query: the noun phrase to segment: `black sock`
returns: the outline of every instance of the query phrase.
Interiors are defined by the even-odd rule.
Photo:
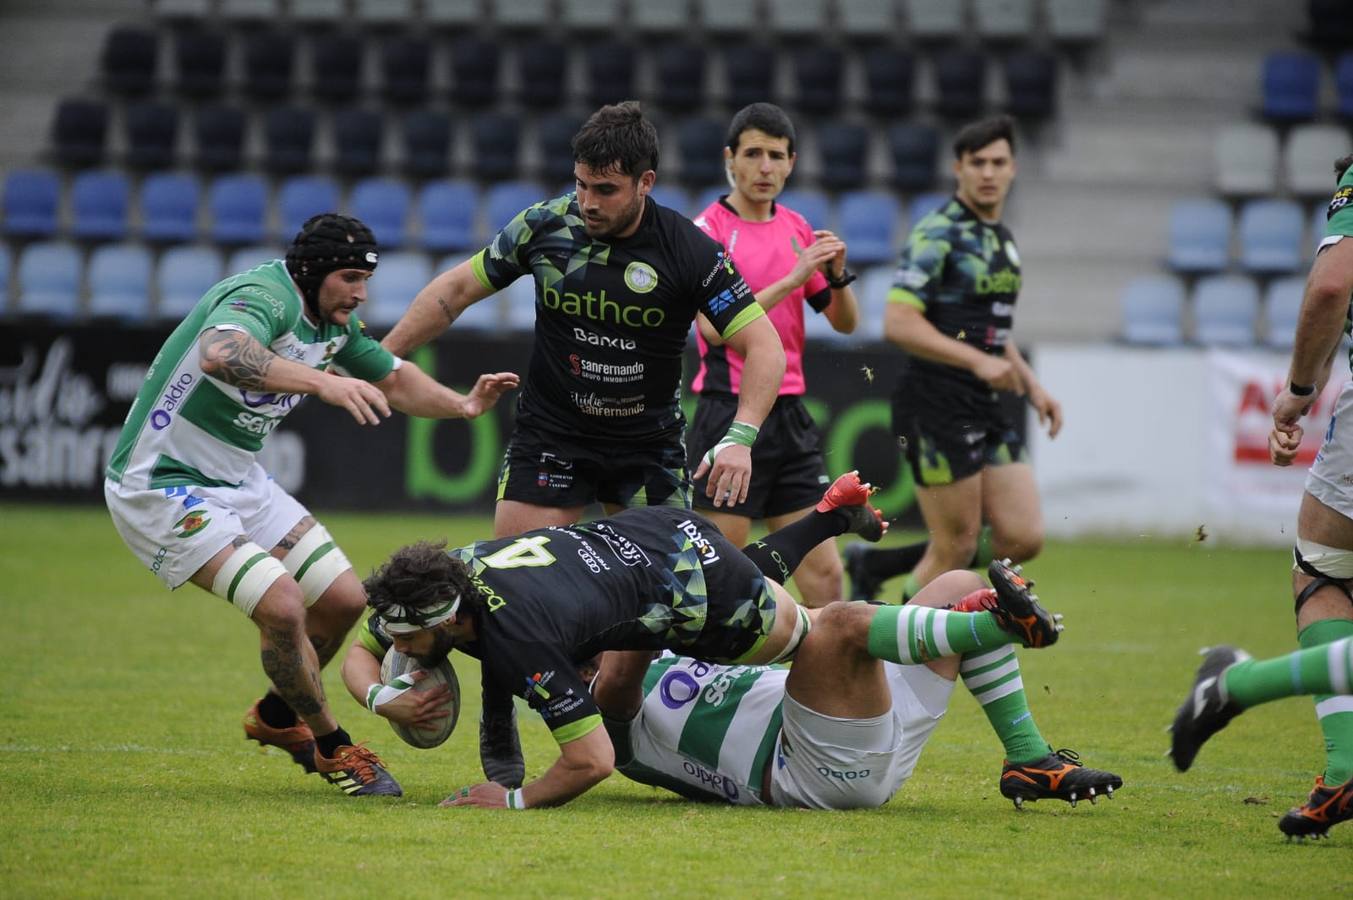
[[[340,726],[334,731],[326,735],[317,735],[315,739],[319,753],[329,759],[333,759],[339,747],[352,745],[352,741],[347,732]]]
[[[823,513],[813,510],[806,516],[742,548],[742,553],[752,560],[766,577],[781,584],[785,583],[809,552],[824,541],[845,533],[850,524],[848,515],[838,509]]]
[[[881,581],[911,572],[922,558],[928,546],[928,542],[923,541],[918,543],[896,548],[868,548],[862,556],[862,566],[866,573]]]
[[[263,723],[273,728],[284,729],[294,726],[297,721],[296,712],[278,695],[270,689],[258,703],[258,714]]]

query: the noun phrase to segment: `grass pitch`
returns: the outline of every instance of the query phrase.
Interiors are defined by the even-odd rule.
[[[481,778],[476,754],[477,672],[471,660],[455,657],[466,699],[461,726],[442,749],[415,751],[348,697],[333,666],[325,679],[338,717],[357,739],[372,741],[407,792],[403,800],[353,800],[292,764],[280,751],[261,753],[243,738],[239,717],[263,688],[254,630],[228,604],[191,587],[168,593],[123,548],[103,510],[0,505],[0,595],[10,643],[0,658],[0,818],[6,825],[0,867],[3,896],[446,896],[627,897],[915,895],[920,896],[1274,896],[1295,891],[1328,896],[1353,892],[1353,825],[1340,826],[1327,843],[1287,845],[1275,827],[1278,815],[1304,798],[1323,759],[1310,701],[1299,698],[1252,711],[1210,742],[1187,777],[1169,767],[1164,729],[1189,684],[1199,646],[1226,640],[1265,656],[1294,648],[1286,552],[1175,542],[1054,544],[1029,568],[1048,607],[1066,613],[1067,631],[1056,648],[1021,653],[1025,681],[1041,729],[1054,746],[1076,748],[1087,762],[1125,777],[1118,800],[1073,808],[1046,800],[1017,813],[996,791],[1002,752],[978,707],[960,686],[912,781],[882,810],[820,813],[695,805],[615,776],[567,808],[513,813],[436,807],[442,797]],[[442,535],[457,543],[488,534],[487,519],[332,514],[321,516],[362,573],[402,542]],[[527,714],[522,728],[530,778],[540,773],[557,754],[544,726]]]

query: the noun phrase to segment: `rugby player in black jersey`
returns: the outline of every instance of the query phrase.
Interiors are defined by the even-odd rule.
[[[728,345],[746,358],[737,413],[725,436],[707,452],[694,475],[708,475],[707,492],[716,508],[745,502],[751,476],[751,445],[777,396],[786,361],[778,335],[722,248],[679,213],[656,205],[650,198],[659,158],[657,134],[634,101],[600,108],[573,139],[575,191],[523,210],[476,257],[435,277],[419,294],[382,344],[401,357],[440,334],[469,306],[529,274],[536,282],[536,321],[532,354],[500,476],[494,531],[498,537],[579,521],[586,506],[599,500],[610,514],[626,507],[663,505],[689,509],[692,497],[683,438],[685,420],[679,405],[683,349],[697,313],[703,313]],[[520,783],[521,769],[510,705],[489,698],[482,738],[487,775],[506,783]]]

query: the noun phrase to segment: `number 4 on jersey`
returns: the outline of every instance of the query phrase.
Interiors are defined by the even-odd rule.
[[[549,537],[540,535],[519,538],[501,549],[480,559],[486,566],[497,569],[512,569],[522,567],[543,567],[553,564],[557,559],[544,548],[549,541]]]

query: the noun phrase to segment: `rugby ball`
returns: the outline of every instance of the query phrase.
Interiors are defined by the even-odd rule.
[[[423,692],[431,690],[441,685],[447,685],[450,689],[450,697],[444,706],[449,715],[428,727],[406,726],[391,720],[390,724],[395,733],[406,743],[419,749],[431,749],[444,743],[456,727],[461,703],[458,679],[449,659],[445,659],[439,665],[427,670],[428,674],[415,685],[411,690]],[[381,669],[381,681],[388,684],[400,675],[424,668],[417,661],[391,648],[386,652]]]

